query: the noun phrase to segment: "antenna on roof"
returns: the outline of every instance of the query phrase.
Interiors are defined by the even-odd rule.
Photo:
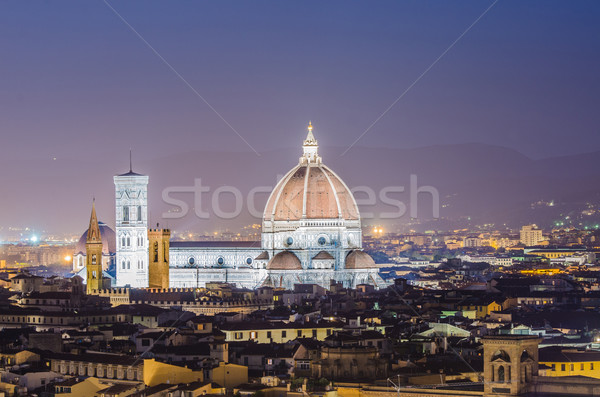
[[[129,152],[130,157],[129,155],[130,159],[130,170],[128,171],[132,172],[132,152],[131,147],[129,151],[130,153]]]

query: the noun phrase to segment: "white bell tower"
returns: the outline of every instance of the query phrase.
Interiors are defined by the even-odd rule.
[[[124,286],[129,285],[135,288],[145,288],[149,286],[148,264],[147,211],[147,194],[148,176],[138,174],[132,171],[130,158],[130,168],[129,172],[114,177],[116,204],[116,245],[117,249],[116,260],[116,286]]]

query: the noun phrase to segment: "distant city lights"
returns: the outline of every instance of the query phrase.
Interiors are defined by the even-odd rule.
[[[374,227],[373,229],[373,233],[376,235],[380,235],[384,233],[384,229],[380,227]]]

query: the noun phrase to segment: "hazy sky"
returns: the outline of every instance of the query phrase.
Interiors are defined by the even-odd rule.
[[[309,119],[322,132],[318,137],[321,145],[348,146],[470,26],[492,2],[488,1],[433,2],[211,1],[113,1],[109,2],[131,26],[259,152],[297,145]],[[46,176],[37,161],[89,161],[91,157],[103,158],[108,176],[124,168],[129,147],[145,158],[181,153],[191,149],[243,151],[252,150],[114,14],[103,1],[0,2],[0,156],[2,189],[10,189],[14,181],[25,179],[33,185]],[[415,147],[436,144],[475,142],[504,145],[538,158],[600,149],[600,22],[600,3],[596,1],[521,1],[501,0],[359,141],[360,146]]]

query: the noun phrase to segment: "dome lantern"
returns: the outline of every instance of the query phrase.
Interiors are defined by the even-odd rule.
[[[303,143],[303,155],[300,159],[300,164],[305,164],[309,163],[313,164],[317,164],[321,163],[321,158],[318,154],[318,143],[314,136],[312,131],[313,127],[311,122],[309,122],[308,129],[308,133],[306,138]]]

